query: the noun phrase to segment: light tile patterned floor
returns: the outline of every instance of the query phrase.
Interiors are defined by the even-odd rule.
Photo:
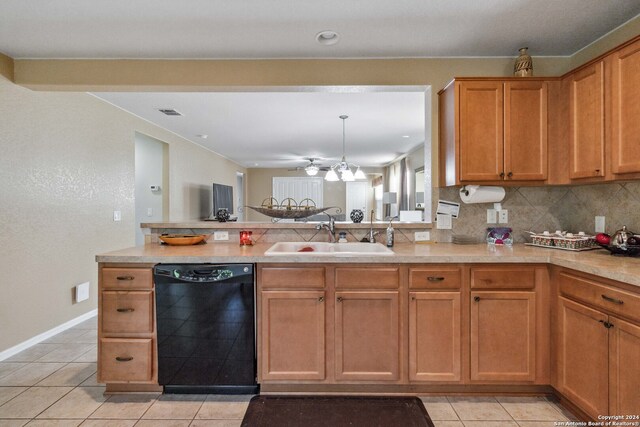
[[[97,318],[92,318],[20,353],[0,363],[0,427],[32,426],[152,427],[236,427],[240,425],[251,396],[179,395],[140,394],[104,396],[104,386],[96,382],[96,352]],[[545,398],[529,397],[482,397],[476,398],[439,396],[421,398],[436,427],[552,427],[554,422],[575,418],[559,405]]]

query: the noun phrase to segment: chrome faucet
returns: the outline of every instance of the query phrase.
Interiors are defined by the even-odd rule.
[[[329,217],[329,221],[328,223],[322,222],[316,225],[316,230],[326,229],[329,235],[329,242],[332,243],[336,243],[335,230],[335,218],[329,214],[325,212],[322,212]]]
[[[374,232],[373,228],[373,224],[374,210],[371,210],[370,215],[370,229],[367,236],[363,237],[360,242],[363,242],[376,243],[376,241],[375,236],[379,234],[378,230]]]

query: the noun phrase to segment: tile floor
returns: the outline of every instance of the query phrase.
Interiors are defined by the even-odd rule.
[[[20,353],[0,363],[0,427],[25,426],[94,426],[123,427],[136,426],[171,427],[194,426],[232,427],[240,425],[251,396],[179,395],[142,394],[103,396],[104,387],[96,382],[96,352],[97,318],[92,318]],[[546,398],[526,397],[472,397],[421,397],[436,427],[534,427],[553,426],[554,422],[575,419],[564,408]]]

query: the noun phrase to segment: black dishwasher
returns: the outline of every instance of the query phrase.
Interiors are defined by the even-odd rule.
[[[256,377],[255,310],[255,293],[254,266],[250,264],[217,265],[213,264],[159,264],[154,267],[158,345],[158,380],[165,393],[251,394],[259,392]]]

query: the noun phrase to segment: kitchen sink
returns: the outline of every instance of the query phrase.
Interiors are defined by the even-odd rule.
[[[360,243],[356,242],[346,243],[303,242],[278,242],[269,248],[265,253],[266,256],[362,256],[387,256],[394,255],[394,252],[385,246],[379,243]]]

